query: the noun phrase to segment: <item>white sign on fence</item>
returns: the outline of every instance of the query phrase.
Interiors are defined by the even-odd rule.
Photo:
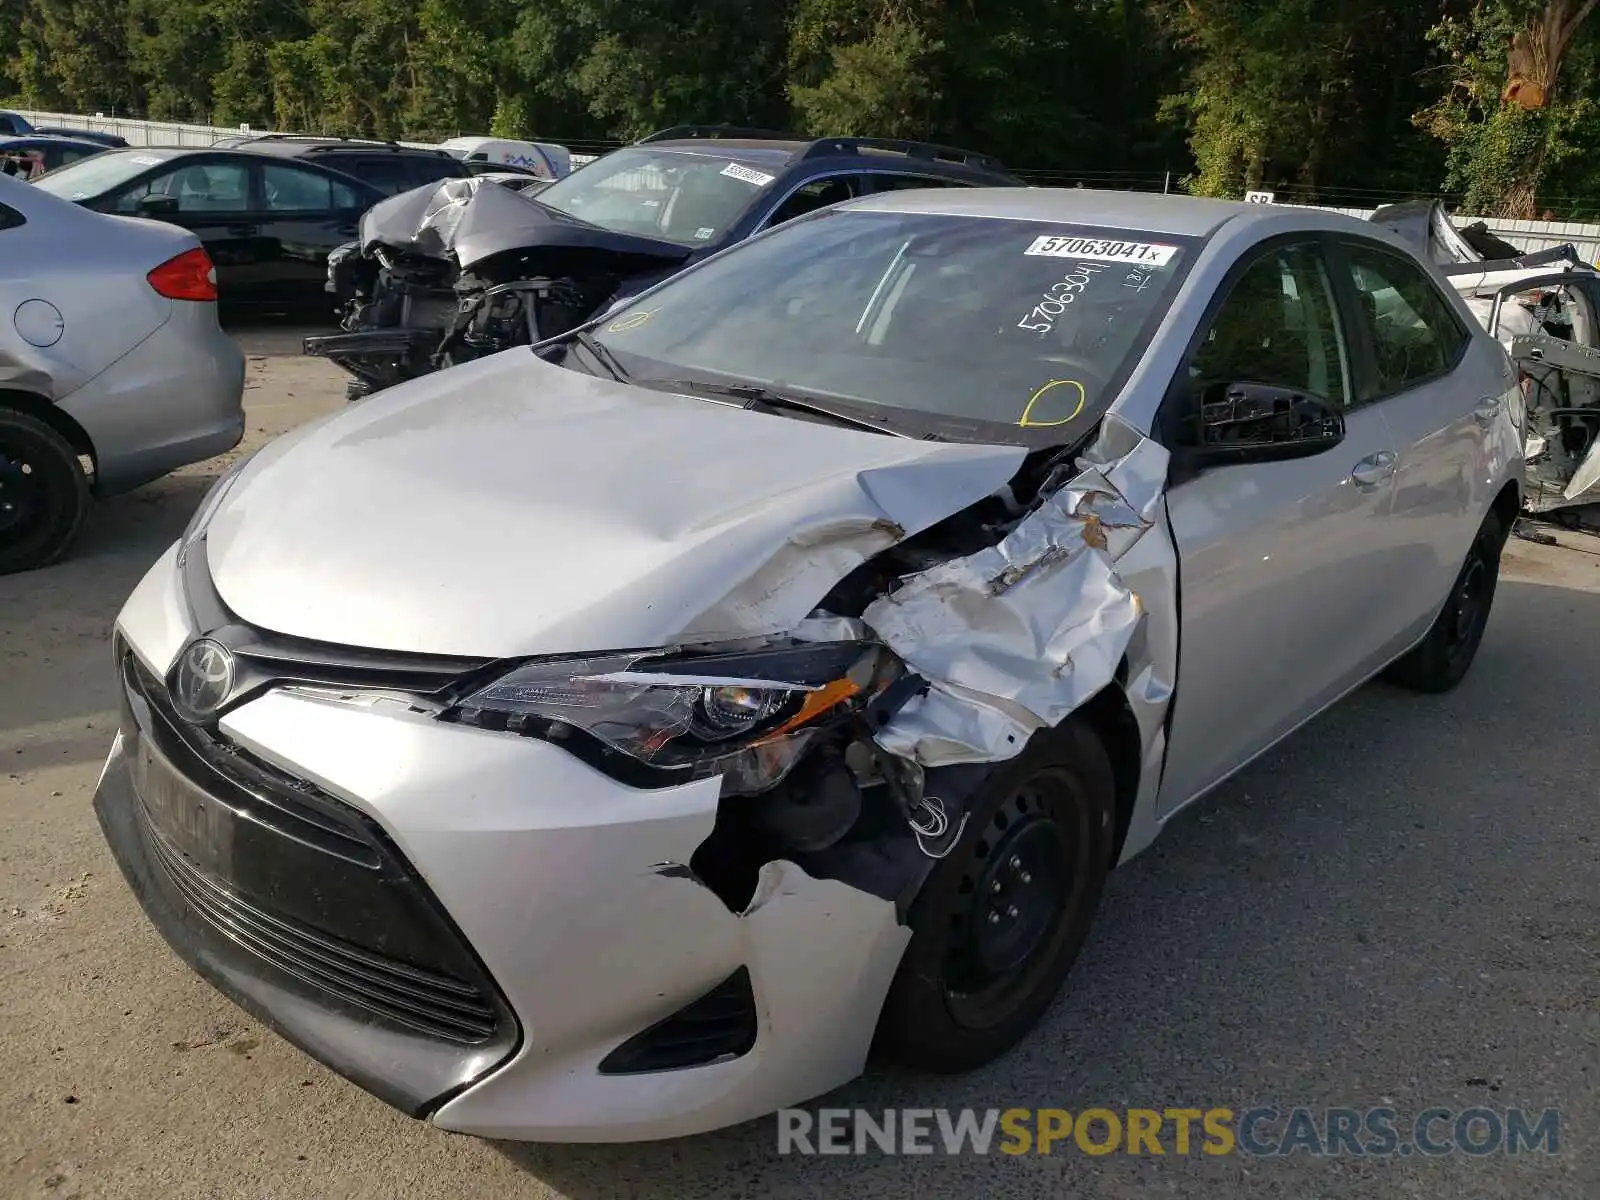
[[[1245,199],[1248,203],[1259,204],[1271,204],[1275,203],[1275,193],[1271,191],[1246,191]]]

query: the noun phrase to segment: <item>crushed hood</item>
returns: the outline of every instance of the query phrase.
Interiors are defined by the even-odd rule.
[[[547,209],[530,194],[503,187],[483,177],[449,179],[392,196],[369,209],[360,222],[360,242],[363,254],[377,245],[436,258],[453,259],[463,271],[497,254],[543,247],[562,249],[593,250],[666,263],[682,262],[690,252],[688,248],[655,239],[610,231]]]
[[[238,476],[209,519],[208,559],[220,597],[241,619],[268,630],[335,643],[405,651],[490,657],[635,648],[781,632],[798,625],[837,581],[869,556],[1000,489],[1022,464],[1021,448],[923,442],[743,410],[705,400],[633,387],[554,367],[521,348],[407,383],[295,431],[263,448]]]

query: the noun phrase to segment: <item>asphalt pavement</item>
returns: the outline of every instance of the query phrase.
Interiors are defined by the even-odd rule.
[[[1600,675],[1600,540],[1560,532],[1558,547],[1511,543],[1488,634],[1471,675],[1451,696],[1417,697],[1374,683],[1177,819],[1156,846],[1114,876],[1090,944],[1045,1023],[1012,1055],[970,1076],[929,1080],[874,1064],[863,1079],[823,1101],[830,1107],[1314,1109],[1394,1107],[1404,1121],[1427,1108],[1560,1109],[1558,1153],[1275,1157],[1083,1153],[1069,1142],[1046,1155],[780,1156],[772,1119],[690,1140],[631,1146],[523,1146],[448,1135],[399,1115],[264,1030],[181,965],[142,916],[102,843],[89,802],[116,720],[108,632],[119,606],[145,569],[178,534],[225,460],[214,460],[97,507],[72,558],[45,571],[0,578],[0,1112],[0,1197],[33,1198],[379,1198],[951,1196],[1600,1197],[1600,852],[1596,690]],[[247,447],[343,403],[341,375],[327,363],[295,358],[296,333],[279,328],[239,335],[251,352]]]

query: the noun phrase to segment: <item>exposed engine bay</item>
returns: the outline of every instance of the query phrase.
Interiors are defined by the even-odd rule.
[[[534,192],[505,186],[491,176],[449,180],[397,195],[377,205],[362,218],[359,241],[340,247],[329,256],[327,289],[336,296],[341,332],[305,338],[304,353],[330,359],[355,376],[346,391],[351,400],[436,370],[567,332],[610,304],[670,275],[690,252],[686,247],[588,224],[539,205]]]
[[[1527,419],[1525,450],[1528,484],[1525,509],[1534,515],[1600,504],[1600,271],[1585,261],[1571,243],[1527,254],[1488,231],[1483,221],[1457,230],[1439,202],[1420,202],[1379,209],[1371,219],[1423,246],[1481,323],[1498,338],[1517,368]]]

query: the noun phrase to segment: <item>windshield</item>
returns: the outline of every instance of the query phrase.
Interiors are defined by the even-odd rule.
[[[733,155],[708,152],[628,148],[617,150],[571,174],[538,194],[541,205],[613,231],[652,237],[684,245],[697,246],[716,240],[775,182],[789,156],[783,151],[740,151]]]
[[[58,168],[39,177],[33,186],[66,199],[75,200],[97,197],[164,161],[159,157],[134,150],[110,150]]]
[[[1173,295],[1196,240],[1128,231],[1013,220],[839,210],[780,227],[684,274],[609,317],[595,335],[638,383],[703,379],[748,381],[793,394],[881,414],[885,422],[923,428],[960,427],[967,436],[1031,444],[1071,442],[1097,423],[1143,351]]]

